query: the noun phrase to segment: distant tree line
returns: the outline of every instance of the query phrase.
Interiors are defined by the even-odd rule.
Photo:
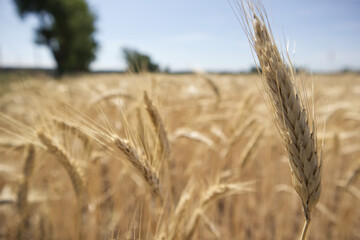
[[[127,71],[135,73],[146,72],[157,72],[161,69],[159,69],[159,65],[154,63],[149,56],[139,52],[137,50],[128,48],[123,48],[123,53],[125,60],[127,64]]]
[[[46,45],[52,53],[57,65],[57,73],[60,75],[67,73],[83,71],[88,71],[90,64],[95,58],[98,44],[94,37],[96,17],[89,7],[85,0],[13,0],[17,8],[20,17],[23,18],[29,14],[36,14],[41,22],[36,30],[36,37],[35,42],[39,44]],[[160,67],[146,54],[139,52],[138,50],[125,47],[121,51],[124,59],[127,65],[126,71],[134,73],[147,72],[161,72]],[[256,66],[252,66],[247,73],[257,73],[262,71]],[[170,68],[165,68],[162,72],[170,72]],[[303,69],[295,69],[298,71]]]
[[[98,47],[98,44],[94,37],[95,30],[95,23],[96,17],[91,11],[85,0],[14,0],[16,6],[21,19],[30,14],[34,14],[38,16],[40,21],[40,25],[36,30],[36,38],[35,42],[39,44],[46,45],[52,53],[57,65],[57,72],[60,76],[64,73],[83,71],[88,71],[90,63],[95,59],[95,54]],[[159,72],[159,65],[154,63],[150,57],[133,49],[128,48],[124,48],[122,53],[127,64],[127,70],[135,73],[144,72]]]

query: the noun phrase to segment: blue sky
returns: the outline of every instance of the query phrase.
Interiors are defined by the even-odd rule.
[[[121,47],[132,47],[150,55],[153,59],[163,67],[169,66],[172,71],[191,70],[219,70],[236,71],[249,69],[254,63],[247,39],[232,9],[226,0],[87,0],[92,9],[98,17],[96,38],[100,45],[96,59],[90,67],[94,70],[121,70],[125,68],[125,63],[121,54]],[[291,56],[295,65],[303,67],[313,71],[334,71],[346,68],[360,69],[360,0],[304,0],[300,1],[264,0],[263,2],[267,10],[275,37],[284,49],[287,41],[292,54],[294,49],[295,54]],[[0,66],[46,67],[50,67],[55,65],[49,50],[45,47],[34,44],[34,30],[38,24],[37,17],[28,15],[23,21],[19,18],[12,0],[0,0]]]

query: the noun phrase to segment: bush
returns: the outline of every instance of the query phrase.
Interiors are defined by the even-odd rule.
[[[157,64],[153,63],[150,57],[137,51],[133,49],[125,48],[123,48],[123,52],[125,60],[127,64],[127,71],[134,72],[134,73],[145,72],[157,72],[159,71],[159,67]]]

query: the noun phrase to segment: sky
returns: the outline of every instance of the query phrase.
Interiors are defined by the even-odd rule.
[[[96,59],[90,66],[92,70],[124,70],[126,66],[121,50],[124,46],[134,48],[148,55],[163,68],[168,67],[172,71],[198,70],[207,71],[241,71],[246,70],[255,65],[252,53],[246,36],[228,0],[88,0],[91,9],[98,17],[96,24],[97,31],[95,37],[100,46],[98,50]],[[263,0],[276,40],[283,50],[288,46],[292,62],[295,66],[305,68],[311,71],[337,71],[345,68],[360,70],[360,0],[303,0],[299,1],[269,0]],[[54,67],[55,63],[50,52],[47,47],[34,44],[35,35],[34,31],[38,25],[37,16],[29,15],[23,19],[18,16],[13,0],[0,0],[0,67]]]

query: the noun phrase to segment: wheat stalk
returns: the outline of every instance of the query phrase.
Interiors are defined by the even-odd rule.
[[[263,134],[263,129],[261,129],[257,131],[252,137],[242,151],[242,152],[240,156],[240,162],[239,160],[240,169],[243,169],[247,163],[250,158],[252,154],[259,144],[260,140],[261,141]]]
[[[346,190],[347,191],[356,198],[360,201],[360,190],[357,188],[351,185],[350,184],[349,186],[347,181],[339,181],[337,185],[337,186],[342,188]]]
[[[356,164],[356,165],[351,171],[346,181],[346,185],[349,186],[354,183],[360,174],[360,162],[359,160]]]
[[[297,90],[294,80],[294,72],[291,64],[287,65],[284,61],[269,30],[264,17],[266,14],[262,6],[258,5],[255,9],[253,5],[249,4],[253,18],[252,25],[253,31],[250,30],[249,16],[246,12],[244,5],[242,3],[242,8],[247,26],[250,41],[257,55],[262,73],[262,77],[264,86],[272,104],[272,109],[274,110],[275,120],[283,140],[286,149],[288,153],[294,187],[301,199],[306,220],[301,238],[305,240],[311,217],[311,213],[315,206],[319,200],[321,191],[321,160],[318,156],[318,152],[315,127],[314,118],[308,114],[307,109]]]
[[[33,173],[35,164],[35,149],[33,144],[30,144],[27,149],[27,154],[23,170],[23,174],[24,176],[18,190],[17,197],[17,201],[16,203],[17,209],[21,217],[19,225],[17,227],[17,231],[16,235],[18,239],[23,239],[24,235],[24,228],[26,227],[29,215],[28,202],[28,189],[31,177]]]
[[[224,150],[222,154],[224,156],[223,159],[225,160],[229,160],[231,155],[232,149],[237,145],[244,135],[244,134],[246,131],[246,130],[250,129],[255,122],[255,120],[254,119],[250,119],[239,127],[234,133],[231,137],[230,141],[229,142]]]
[[[192,214],[185,229],[184,235],[184,239],[192,239],[199,222],[204,210],[212,203],[219,198],[231,195],[247,192],[251,192],[252,188],[248,186],[253,182],[246,182],[244,183],[221,184],[216,184],[208,188],[208,189],[203,195],[199,203],[199,205]]]
[[[27,207],[28,188],[29,182],[33,172],[35,163],[35,149],[34,147],[31,143],[28,147],[27,151],[27,155],[25,161],[23,172],[24,177],[21,184],[20,184],[18,193],[17,198],[17,207],[20,214],[24,215],[25,212]]]
[[[194,189],[193,185],[189,184],[189,189],[185,189],[182,194],[176,206],[173,216],[163,225],[161,230],[159,234],[156,234],[159,236],[155,236],[155,239],[167,239],[171,240],[175,238],[182,226],[185,224],[184,221],[186,219],[186,215],[194,193]]]
[[[15,150],[19,150],[23,149],[26,145],[25,143],[21,142],[15,142],[10,140],[0,139],[0,148],[9,148],[7,149],[11,148]]]

